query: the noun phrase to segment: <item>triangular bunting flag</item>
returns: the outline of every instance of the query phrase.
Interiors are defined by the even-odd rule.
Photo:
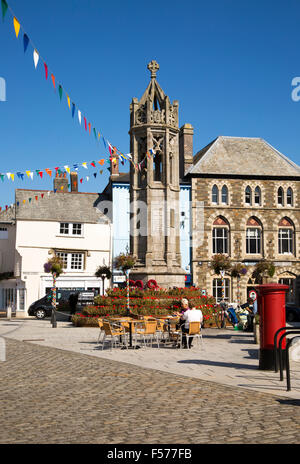
[[[51,170],[47,168],[48,169],[45,169],[46,172],[51,178],[52,174],[52,170]]]
[[[76,104],[72,103],[72,116],[74,119],[75,109],[75,105]]]
[[[59,94],[60,100],[62,100],[62,96],[63,90],[61,85],[59,85],[58,91],[59,89]]]
[[[78,109],[78,117],[80,125],[81,125],[81,113]]]
[[[104,165],[104,161],[106,160],[102,159],[98,161],[100,165]]]
[[[55,90],[55,77],[52,73],[51,76],[51,77],[53,84]]]
[[[83,165],[82,166],[87,169],[87,163],[85,162],[81,164]]]
[[[24,33],[23,38],[24,53],[26,52],[29,42],[29,38],[26,33]]]
[[[36,49],[34,49],[33,56],[33,57],[35,68],[37,68],[37,66],[39,59],[39,54]]]
[[[80,181],[81,184],[83,182],[83,178],[81,178]]]
[[[2,12],[2,17],[4,22],[4,18],[6,14],[8,8],[8,4],[7,4],[6,0],[1,0]]]
[[[87,132],[87,122],[85,117],[84,116],[85,129]]]
[[[46,63],[44,63],[45,73],[45,77],[47,81],[48,78],[48,67]]]
[[[68,95],[67,96],[67,100],[69,108],[70,110],[71,106],[70,107],[71,103],[70,105],[70,99]]]
[[[91,133],[91,124],[89,123],[88,125],[89,129],[89,133]]]
[[[95,162],[94,160],[91,164],[91,166],[96,167]]]
[[[20,24],[18,20],[14,17],[13,20],[15,32],[17,39],[19,34],[20,28]]]
[[[96,178],[97,177],[97,173],[93,173],[94,177]]]

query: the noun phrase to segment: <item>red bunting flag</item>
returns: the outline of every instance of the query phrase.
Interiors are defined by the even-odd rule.
[[[44,194],[45,193],[41,194],[41,197],[44,198]]]
[[[45,73],[45,77],[47,81],[48,75],[48,67],[46,63],[44,63]]]
[[[81,178],[80,181],[81,184],[83,182],[83,178]]]
[[[43,174],[43,172],[41,171],[39,171],[39,174],[42,180]]]
[[[87,122],[85,117],[84,116],[85,129],[87,132]]]
[[[94,161],[93,163],[92,161],[91,166],[96,167]]]

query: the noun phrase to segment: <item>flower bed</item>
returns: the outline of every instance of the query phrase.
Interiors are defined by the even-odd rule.
[[[184,297],[188,298],[190,303],[190,307],[194,307],[202,311],[204,319],[204,324],[206,327],[214,325],[215,301],[213,297],[202,295],[201,289],[195,288],[180,288],[165,290],[166,289],[149,290],[151,289],[142,290],[138,288],[132,288],[130,291],[130,308],[132,312],[138,315],[163,316],[169,315],[180,309],[180,299]],[[107,291],[107,297],[99,296],[95,297],[95,306],[85,306],[80,315],[73,316],[72,320],[75,326],[79,327],[84,326],[98,326],[97,320],[99,317],[124,316],[127,310],[127,298],[126,289],[119,289],[115,288]]]

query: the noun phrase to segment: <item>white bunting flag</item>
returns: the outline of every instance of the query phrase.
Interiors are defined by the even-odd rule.
[[[33,56],[35,68],[37,68],[37,66],[39,59],[39,54],[36,49],[35,49],[33,53]]]
[[[78,117],[80,125],[81,125],[81,113],[78,109]]]

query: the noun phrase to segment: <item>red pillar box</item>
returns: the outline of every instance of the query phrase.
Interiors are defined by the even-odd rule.
[[[274,283],[270,284],[265,284],[257,286],[256,289],[258,293],[258,313],[260,317],[260,342],[259,365],[259,369],[268,370],[274,370],[275,366],[274,359],[274,337],[277,330],[286,326],[285,293],[290,288],[286,285]],[[284,338],[282,345],[283,352],[285,353],[286,343]]]

